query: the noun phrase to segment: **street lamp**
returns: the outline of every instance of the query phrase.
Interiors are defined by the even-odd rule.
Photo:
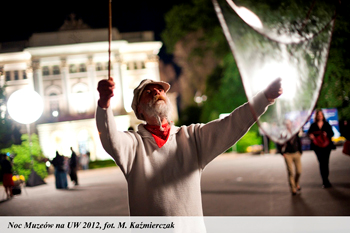
[[[34,164],[33,163],[33,159],[31,151],[32,144],[31,140],[30,131],[30,124],[33,123],[39,119],[43,112],[43,101],[40,95],[35,91],[28,88],[25,88],[18,90],[11,94],[7,102],[7,108],[10,116],[17,122],[26,125],[28,134],[29,148],[30,155],[32,167],[31,173],[27,182],[27,186],[33,186],[38,185],[44,182],[35,183],[34,181],[38,180],[38,176],[33,169]]]

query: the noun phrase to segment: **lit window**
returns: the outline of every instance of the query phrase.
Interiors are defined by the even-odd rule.
[[[5,75],[6,77],[6,81],[10,81],[11,79],[11,72],[10,71],[6,71]]]
[[[84,64],[80,64],[79,68],[79,72],[86,72],[86,65]]]
[[[97,63],[96,65],[96,69],[97,71],[101,71],[103,68],[101,63]]]
[[[19,72],[18,71],[14,71],[14,78],[15,80],[19,80]]]
[[[57,99],[57,94],[55,93],[50,93],[49,95],[51,100],[50,101],[49,103],[50,107],[50,112],[53,117],[58,117],[59,115],[59,101]]]
[[[70,67],[70,73],[76,73],[77,71],[77,69],[75,64],[71,64]]]
[[[53,74],[56,75],[60,74],[60,67],[58,65],[54,65],[56,66],[53,66]]]
[[[89,105],[87,101],[86,101],[88,97],[87,98],[88,93],[80,91],[74,94],[73,103],[74,104],[77,111],[77,113],[82,114],[86,113],[88,111]]]
[[[53,110],[55,111],[52,111],[52,116],[54,117],[58,117],[59,113],[57,110]]]
[[[43,76],[48,76],[50,74],[49,69],[49,67],[48,66],[44,66],[42,69],[42,72]]]

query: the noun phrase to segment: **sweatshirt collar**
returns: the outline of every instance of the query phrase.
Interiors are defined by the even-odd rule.
[[[138,129],[137,133],[141,135],[141,137],[149,137],[153,138],[152,134],[147,130],[145,129],[145,125],[147,124],[140,124],[138,125]],[[171,127],[169,136],[176,134],[180,129],[179,127],[175,126],[172,124],[169,126]]]

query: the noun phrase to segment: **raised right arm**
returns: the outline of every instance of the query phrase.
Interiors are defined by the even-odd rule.
[[[96,112],[96,122],[99,134],[100,139],[103,147],[108,154],[114,159],[116,163],[127,177],[132,167],[136,151],[137,141],[135,133],[117,131],[116,122],[112,110],[110,106],[110,99],[113,95],[114,83],[112,78],[111,78],[107,80],[101,80],[98,84],[98,89],[100,97],[98,102],[98,106]]]
[[[137,140],[135,134],[136,133],[118,131],[111,107],[105,110],[97,106],[96,115],[96,122],[99,134],[100,139],[103,147],[108,154],[114,159],[116,163],[121,169],[123,173],[127,176],[131,170],[135,156],[136,152]]]

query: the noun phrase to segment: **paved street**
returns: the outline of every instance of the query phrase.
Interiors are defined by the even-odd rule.
[[[322,189],[317,160],[313,152],[309,151],[304,152],[302,159],[303,173],[301,177],[302,193],[296,196],[290,194],[284,160],[280,155],[256,155],[244,154],[238,155],[234,153],[221,155],[208,165],[203,174],[202,181],[202,188],[204,215],[209,216],[350,216],[350,158],[341,153],[341,147],[336,150],[332,151],[330,163],[330,180],[333,185],[331,189]],[[0,216],[128,216],[127,191],[127,185],[121,171],[116,167],[111,168],[97,169],[78,172],[80,185],[75,187],[70,183],[69,190],[56,190],[54,184],[54,178],[51,174],[46,180],[47,184],[34,187],[26,187],[21,194],[10,200],[4,200],[5,196],[2,186],[0,190]]]

